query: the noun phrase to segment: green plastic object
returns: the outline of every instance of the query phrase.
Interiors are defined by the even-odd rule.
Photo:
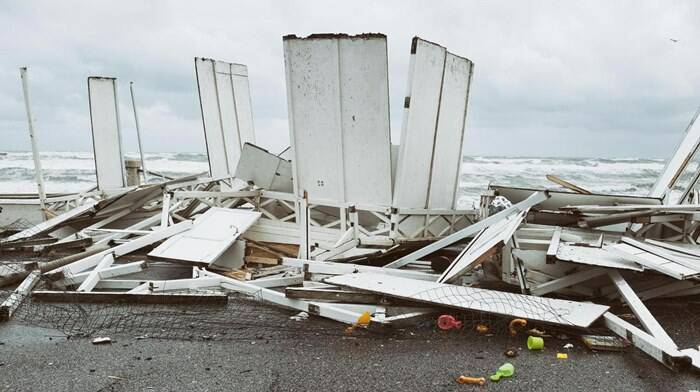
[[[527,346],[529,350],[542,350],[544,347],[544,342],[543,338],[534,336],[529,336],[527,340]]]
[[[503,363],[505,364],[501,365],[495,374],[490,376],[490,380],[494,382],[498,382],[502,377],[512,377],[515,371],[514,365],[510,363]]]

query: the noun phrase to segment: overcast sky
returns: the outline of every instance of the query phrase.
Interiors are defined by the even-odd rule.
[[[700,103],[700,1],[598,1],[503,2],[491,1],[420,2],[328,1],[265,2],[207,1],[193,2],[17,1],[0,0],[0,150],[29,150],[29,145],[18,67],[29,66],[33,108],[41,150],[91,151],[86,77],[93,75],[118,77],[125,150],[136,151],[135,133],[127,83],[134,80],[146,152],[205,151],[193,63],[195,55],[248,64],[257,140],[261,146],[276,152],[284,148],[289,141],[282,43],[283,34],[305,35],[316,32],[381,32],[388,35],[392,139],[398,143],[411,37],[415,35],[438,43],[476,63],[467,124],[466,154],[475,155],[641,157],[668,157]]]

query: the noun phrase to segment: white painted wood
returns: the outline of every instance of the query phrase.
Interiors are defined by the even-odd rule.
[[[306,190],[311,200],[354,203],[387,206],[391,205],[391,168],[386,37],[382,35],[373,35],[317,37],[300,38],[291,36],[285,37],[284,44],[290,131],[293,154],[295,193],[301,197]]]
[[[409,72],[408,87],[404,107],[401,140],[394,187],[393,203],[395,207],[414,208],[423,208],[427,207],[436,124],[437,123],[446,52],[445,48],[415,37],[412,44],[412,51],[409,62]]]
[[[408,90],[404,104],[404,112],[401,141],[395,176],[393,203],[395,207],[410,208],[439,208],[452,209],[455,205],[462,158],[462,153],[469,88],[473,71],[473,63],[467,59],[448,53],[444,47],[415,37],[412,43],[412,51],[409,66]]]
[[[646,268],[651,269],[675,278],[676,279],[682,280],[698,276],[700,276],[700,271],[686,267],[676,262],[654,254],[625,243],[611,245],[607,248],[625,258],[633,260]]]
[[[457,257],[443,273],[437,281],[441,283],[453,283],[459,278],[467,272],[473,269],[481,261],[482,256],[494,247],[501,246],[508,242],[528,211],[526,210],[507,217],[500,221],[493,224],[479,233]]]
[[[247,68],[245,65],[231,63],[196,57],[195,64],[203,123],[210,168],[211,177],[222,177],[231,175],[235,172],[243,144],[247,142],[255,143],[254,129]]]
[[[235,177],[248,183],[252,182],[255,186],[273,191],[292,193],[293,191],[292,166],[291,162],[281,158],[261,148],[246,142],[243,147],[240,159],[235,172]]]
[[[74,208],[66,212],[30,228],[14,234],[0,241],[1,242],[7,242],[29,238],[33,236],[51,231],[53,229],[59,225],[79,216],[95,209],[94,207],[97,201],[89,200],[82,205]]]
[[[137,262],[115,265],[102,269],[98,273],[99,277],[98,282],[98,287],[100,281],[111,278],[129,274],[139,272],[147,267],[146,261],[137,261]],[[64,286],[78,284],[82,283],[91,273],[91,271],[78,273],[70,277],[70,279],[65,279],[59,282],[59,284]]]
[[[556,252],[556,259],[573,263],[628,270],[637,271],[641,272],[645,269],[632,259],[610,251],[607,245],[601,248],[578,246],[571,244],[561,242]]]
[[[168,239],[148,254],[149,257],[211,264],[228,249],[240,235],[259,219],[262,213],[245,210],[221,208],[211,208],[196,218],[191,229]]]
[[[444,208],[449,209],[456,208],[458,187],[463,158],[463,147],[466,124],[467,107],[470,85],[473,72],[473,63],[467,59],[448,53],[446,55],[439,110],[433,154],[430,187],[428,201],[428,208]]]
[[[88,93],[95,164],[98,189],[103,190],[111,190],[127,186],[124,166],[116,82],[116,78],[104,77],[88,77]]]
[[[44,185],[43,172],[41,164],[40,156],[34,122],[34,118],[31,109],[29,89],[28,72],[27,67],[20,67],[20,73],[22,84],[24,101],[27,118],[28,128],[32,150],[32,154],[34,163],[35,176],[37,183],[37,188],[41,210],[45,210],[46,206],[45,207],[46,194]]]
[[[114,255],[110,253],[105,255],[102,259],[88,275],[85,279],[80,285],[76,291],[83,292],[88,292],[92,290],[96,285],[100,278],[99,272],[111,266],[114,262]]]
[[[461,240],[472,236],[482,230],[514,213],[526,210],[533,206],[542,202],[548,198],[548,193],[540,191],[532,193],[530,196],[508,209],[501,211],[435,242],[413,252],[399,259],[384,266],[384,268],[399,268],[409,263],[417,260],[438,250],[453,244]]]
[[[100,262],[105,255],[112,253],[117,257],[127,254],[187,230],[192,226],[192,220],[187,220],[179,223],[132,240],[128,242],[84,258],[50,272],[46,275],[63,274],[64,278],[68,279],[72,276],[95,266]],[[159,218],[159,215],[155,215],[154,218]]]
[[[315,274],[336,275],[341,275],[358,272],[366,272],[384,274],[394,276],[427,281],[434,282],[439,278],[437,274],[406,270],[391,269],[379,267],[367,266],[353,264],[319,261],[288,258],[282,258],[282,265],[304,269],[309,273]]]
[[[540,284],[530,290],[531,294],[534,295],[541,296],[550,293],[584,282],[593,278],[607,274],[606,270],[602,268],[594,268],[592,269],[586,269],[569,274],[563,277]]]
[[[608,306],[532,296],[432,282],[423,281],[372,273],[358,273],[346,275],[336,276],[325,279],[325,283],[382,294],[402,299],[424,303],[461,309],[481,311],[494,314],[523,318],[535,321],[582,327],[588,327],[609,309]]]
[[[683,136],[672,157],[668,160],[664,169],[649,193],[649,197],[664,198],[669,205],[670,201],[667,195],[670,189],[672,189],[690,161],[697,151],[700,144],[700,124],[696,121],[700,112],[700,107],[699,107],[686,129]]]
[[[631,309],[637,318],[650,334],[660,341],[668,346],[676,348],[676,345],[663,328],[653,316],[626,281],[618,271],[610,271],[609,275],[619,292]]]
[[[41,272],[38,269],[29,273],[19,286],[0,304],[0,321],[5,321],[10,319],[12,315],[21,304],[26,297],[28,297],[33,289],[40,280],[41,276]]]

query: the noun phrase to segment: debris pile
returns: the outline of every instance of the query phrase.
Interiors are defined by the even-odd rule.
[[[537,328],[562,329],[581,336],[587,347],[614,350],[632,344],[670,368],[700,367],[699,349],[679,347],[644,304],[654,298],[683,298],[700,294],[700,204],[695,204],[697,175],[677,202],[670,193],[700,143],[700,126],[692,124],[650,196],[599,195],[553,176],[549,179],[567,189],[529,189],[490,185],[476,210],[456,209],[468,102],[474,64],[438,45],[415,37],[411,44],[409,78],[400,146],[390,144],[386,37],[380,34],[289,36],[284,38],[292,149],[276,156],[255,145],[246,66],[197,57],[195,63],[211,173],[141,185],[127,185],[120,149],[114,150],[113,137],[119,138],[118,113],[108,117],[97,112],[114,110],[114,79],[90,79],[90,97],[99,197],[84,197],[78,205],[30,228],[12,233],[0,240],[2,255],[36,253],[56,256],[51,261],[5,262],[0,266],[0,285],[16,287],[0,306],[0,319],[9,320],[27,296],[38,302],[161,304],[227,305],[233,292],[295,311],[290,323],[313,323],[316,315],[345,324],[348,331],[431,320],[442,330],[472,328],[479,334],[492,333],[493,325],[463,325],[456,315],[468,311],[504,318],[512,337],[528,328],[527,348],[540,351],[546,345]],[[513,365],[505,362],[490,379],[494,381],[515,375]],[[483,385],[485,378],[462,376],[457,381]],[[113,146],[106,154],[99,146]]]

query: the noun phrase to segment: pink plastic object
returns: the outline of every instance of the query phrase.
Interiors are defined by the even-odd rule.
[[[449,315],[441,315],[437,320],[437,325],[441,330],[445,330],[458,329],[462,327],[462,322],[456,320],[453,316]]]

